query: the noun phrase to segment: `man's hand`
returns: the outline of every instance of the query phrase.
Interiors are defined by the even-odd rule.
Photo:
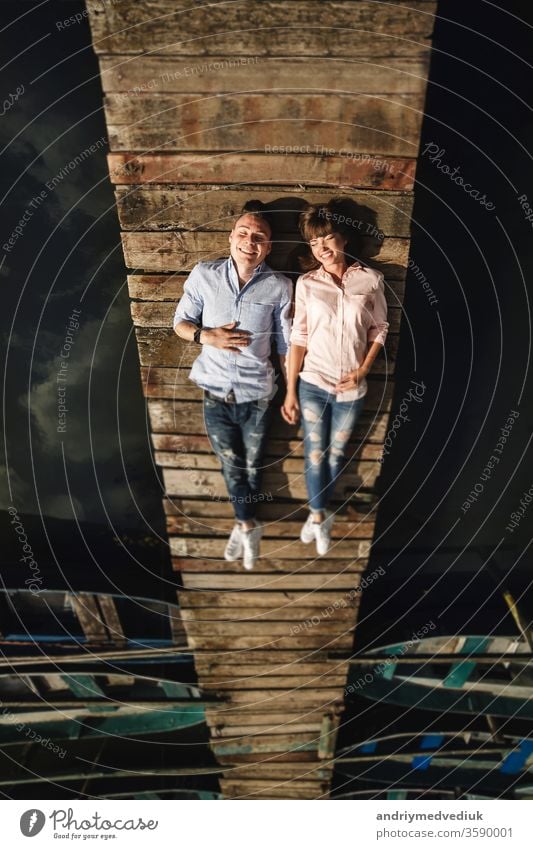
[[[363,367],[360,367],[342,376],[340,381],[335,385],[335,392],[340,393],[355,389],[362,380],[366,378],[368,370]]]
[[[210,345],[217,348],[231,351],[240,352],[241,347],[246,347],[250,344],[252,333],[246,330],[235,330],[238,322],[233,322],[229,324],[215,328],[204,328],[202,332],[200,341],[204,344]]]
[[[286,422],[292,425],[297,424],[300,418],[300,406],[296,395],[292,393],[287,393],[283,404],[281,408],[281,415]]]

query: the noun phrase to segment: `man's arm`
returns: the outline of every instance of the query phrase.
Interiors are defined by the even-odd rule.
[[[210,345],[217,348],[232,351],[240,352],[240,348],[250,345],[251,332],[244,330],[235,330],[237,323],[233,322],[216,328],[202,328],[199,338],[200,344],[205,345]],[[177,323],[174,328],[177,335],[187,341],[194,341],[194,334],[198,329],[199,325],[186,320]]]
[[[202,295],[202,284],[206,285],[199,266],[194,267],[184,285],[184,291],[176,310],[173,324],[175,333],[181,338],[190,342],[194,341],[194,334],[201,325],[204,303],[204,299]],[[235,332],[236,322],[216,328],[203,327],[199,340],[201,344],[207,344],[219,348],[239,352],[240,348],[245,347],[250,344],[251,333],[242,329]]]

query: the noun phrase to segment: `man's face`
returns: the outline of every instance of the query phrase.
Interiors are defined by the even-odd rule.
[[[270,252],[272,247],[270,227],[266,222],[251,214],[244,214],[237,221],[229,236],[230,250],[231,256],[238,265],[250,268],[254,268],[260,264]]]

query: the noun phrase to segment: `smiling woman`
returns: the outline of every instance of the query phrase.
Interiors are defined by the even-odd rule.
[[[312,206],[301,215],[300,230],[311,249],[303,264],[312,269],[299,278],[296,287],[296,303],[288,363],[287,393],[281,415],[290,424],[297,424],[302,413],[304,436],[305,474],[311,512],[302,529],[300,537],[305,544],[316,540],[317,552],[321,556],[329,551],[334,514],[326,512],[345,464],[344,454],[362,409],[367,389],[366,376],[385,342],[388,327],[383,274],[370,268],[354,257],[350,249],[350,232],[347,227],[343,201],[333,199],[326,205]]]

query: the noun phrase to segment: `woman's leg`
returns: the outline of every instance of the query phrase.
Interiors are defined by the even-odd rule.
[[[326,506],[332,498],[340,475],[347,462],[345,458],[345,451],[363,407],[365,399],[363,398],[349,402],[343,402],[333,401],[331,407],[331,434],[328,454],[329,482],[326,494]]]
[[[314,512],[321,512],[325,510],[329,485],[330,472],[328,462],[328,448],[330,428],[331,408],[328,393],[317,387],[300,379],[299,386],[299,397],[304,435],[304,465],[307,490],[310,509]]]

